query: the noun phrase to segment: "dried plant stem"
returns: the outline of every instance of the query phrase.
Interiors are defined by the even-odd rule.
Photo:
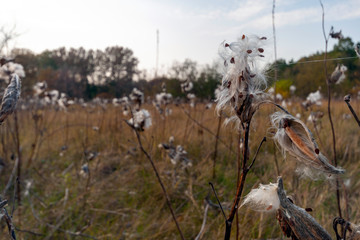
[[[218,147],[218,143],[220,131],[222,118],[221,113],[220,116],[218,118],[218,123],[216,135],[214,151],[213,160],[213,179],[215,179],[216,175],[216,169],[215,171],[216,165],[217,151]]]
[[[237,178],[237,185],[239,184],[241,172],[241,132],[240,128],[238,132],[237,151],[237,163],[238,167]],[[238,208],[236,211],[236,240],[240,239],[239,238],[239,223]]]
[[[246,177],[247,174],[249,170],[247,167],[247,162],[249,158],[249,147],[248,140],[249,142],[250,123],[245,123],[244,132],[244,148],[243,153],[242,170],[237,187],[237,189],[234,202],[233,203],[230,213],[226,221],[226,225],[225,240],[229,240],[230,239],[232,223],[239,204],[240,199],[242,194]]]
[[[190,105],[188,105],[189,107],[188,114],[189,118],[187,119],[184,131],[183,140],[184,144],[186,139],[187,133],[187,131],[191,116],[191,109]],[[184,112],[186,112],[185,109]],[[183,110],[183,107],[182,108]]]
[[[4,208],[2,208],[2,212],[4,215],[4,217],[8,227],[9,234],[12,240],[16,240],[15,228],[12,222],[12,220],[11,215],[10,217],[6,209]]]
[[[182,240],[185,240],[184,236],[178,223],[173,209],[171,205],[171,202],[164,185],[159,174],[157,169],[152,158],[149,154],[143,147],[140,136],[139,132],[135,129],[133,128],[134,131],[136,135],[137,139],[139,145],[141,150],[147,158],[151,164],[152,167],[156,175],[158,181],[161,187],[168,206],[179,233]]]
[[[336,145],[335,131],[331,115],[331,97],[330,84],[328,79],[327,64],[327,59],[328,37],[326,37],[324,22],[325,13],[324,12],[324,8],[322,3],[321,0],[319,0],[322,8],[322,28],[325,41],[325,45],[324,64],[324,70],[325,78],[327,86],[328,102],[327,111],[328,109],[328,115],[331,127],[333,144],[333,162],[335,166],[336,168],[337,166]],[[336,179],[336,189],[337,205],[339,217],[342,217],[340,199],[339,181],[340,180]]]
[[[275,0],[273,0],[272,17],[273,36],[274,42],[274,55],[275,59],[274,72],[274,102],[276,102],[276,83],[278,75],[277,68],[277,56],[276,39],[275,22]]]
[[[17,111],[15,111],[14,114],[15,127],[16,143],[18,159],[17,170],[16,186],[17,194],[18,205],[21,205],[21,190],[20,186],[21,178],[21,167],[22,163],[21,154],[20,144],[19,127],[17,113]],[[18,222],[19,228],[21,225],[21,217],[19,217]],[[21,216],[21,212],[19,208],[18,211],[18,216]],[[15,205],[15,201],[13,204]]]
[[[226,228],[224,240],[228,240],[230,239],[232,223],[234,219],[236,211],[237,211],[244,186],[247,174],[250,170],[252,167],[254,163],[258,153],[261,147],[263,142],[267,140],[266,139],[265,137],[261,142],[255,155],[250,165],[248,167],[247,163],[249,159],[249,139],[250,125],[251,119],[246,123],[244,123],[244,145],[243,152],[242,171],[240,175],[239,181],[237,185],[237,189],[235,197],[235,199],[231,208],[230,214],[226,220]]]
[[[195,240],[200,240],[204,232],[205,226],[206,225],[207,213],[210,205],[207,202],[206,204],[204,214],[204,216],[202,224],[200,231],[196,237]]]
[[[359,126],[360,128],[360,121],[357,115],[352,107],[350,103],[350,95],[346,95],[348,96],[345,96],[344,100],[346,103],[348,107],[352,114]]]
[[[2,193],[2,196],[5,196],[7,192],[11,186],[12,185],[12,181],[15,175],[17,170],[17,166],[19,161],[18,158],[16,158],[14,166],[12,172],[10,176],[7,184],[5,188]]]

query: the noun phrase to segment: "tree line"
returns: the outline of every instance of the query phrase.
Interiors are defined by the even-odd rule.
[[[192,92],[200,99],[214,99],[214,89],[221,83],[221,64],[207,65],[201,68],[195,61],[187,59],[183,62],[177,62],[169,69],[169,73],[165,76],[158,77],[147,81],[138,69],[139,60],[134,56],[133,51],[124,47],[115,46],[100,50],[86,50],[82,48],[73,48],[67,49],[63,47],[55,50],[46,50],[38,55],[27,49],[13,49],[11,55],[15,56],[15,62],[23,65],[26,75],[23,84],[23,95],[32,95],[32,88],[35,83],[41,81],[46,81],[49,89],[56,89],[73,98],[82,98],[89,100],[95,97],[113,98],[128,95],[135,86],[145,92],[146,96],[152,96],[161,91],[162,82],[166,84],[167,91],[175,97],[182,97],[186,95],[181,92],[179,80],[191,80],[194,86]],[[320,88],[325,95],[326,83],[324,77],[324,52],[318,52],[309,56],[301,58],[296,62],[292,60],[288,62],[282,59],[268,65],[268,72],[269,80],[273,79],[274,69],[278,68],[278,81],[276,85],[277,92],[281,93],[285,97],[289,96],[289,85],[296,85],[296,95],[302,97]],[[360,63],[354,50],[354,43],[349,37],[341,39],[334,45],[333,50],[329,51],[327,64],[329,75],[333,71],[338,63],[344,64],[348,69],[345,82],[333,88],[338,97],[350,92],[356,92],[360,90]],[[332,60],[338,58],[345,58],[347,59]]]

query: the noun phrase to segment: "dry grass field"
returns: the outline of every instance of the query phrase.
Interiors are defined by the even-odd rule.
[[[19,239],[180,239],[163,194],[149,161],[140,150],[134,131],[123,121],[131,117],[123,116],[121,108],[109,104],[105,107],[97,106],[84,108],[75,105],[69,107],[67,112],[50,109],[30,109],[17,111],[18,125],[18,135],[13,114],[1,127],[1,142],[0,155],[4,163],[1,173],[1,191],[7,190],[5,196],[9,201],[9,211],[13,207],[14,187],[20,186],[20,206],[16,202],[13,219]],[[207,182],[212,181],[227,214],[235,196],[237,177],[237,153],[238,131],[232,124],[221,125],[216,162],[216,175],[213,179],[213,158],[215,147],[215,137],[209,131],[216,135],[218,120],[213,104],[212,109],[205,109],[205,104],[197,104],[194,109],[185,104],[180,106],[170,105],[173,113],[166,117],[160,115],[152,105],[145,105],[152,118],[152,126],[140,134],[144,147],[152,157],[167,191],[180,226],[186,239],[194,239],[200,231],[204,216],[205,198],[209,198],[215,204],[216,200]],[[250,159],[253,156],[262,138],[266,136],[267,140],[262,147],[253,167],[247,177],[243,196],[261,183],[277,182],[276,159],[279,173],[283,178],[287,192],[298,206],[312,209],[311,215],[332,235],[332,219],[337,216],[336,193],[335,185],[329,181],[300,178],[295,172],[298,162],[288,155],[285,160],[272,140],[269,116],[275,109],[266,105],[255,115],[250,132]],[[360,222],[360,181],[360,140],[359,129],[353,117],[346,117],[350,112],[345,103],[339,101],[332,104],[336,135],[338,162],[346,171],[340,182],[342,213],[355,223]],[[240,239],[284,238],[274,214],[266,214],[253,211],[244,206],[238,210],[239,231]],[[326,111],[326,102],[322,106],[312,108],[324,112],[324,117],[317,122],[317,135],[312,122],[306,122],[317,139],[321,151],[331,160],[332,146],[330,127]],[[205,228],[201,239],[223,239],[225,228],[223,216],[218,207],[209,207]],[[161,143],[167,143],[170,136],[174,136],[174,145],[183,145],[193,166],[173,165],[164,149],[157,147]],[[6,188],[18,156],[21,168],[20,184],[11,183]],[[305,123],[310,112],[303,109],[298,102],[287,108],[292,114],[301,113],[301,118]],[[0,239],[8,239],[7,225],[2,222]],[[353,100],[352,104],[356,112],[360,113],[359,100]],[[184,114],[184,108],[201,126]],[[236,222],[234,222],[232,240],[236,237]]]

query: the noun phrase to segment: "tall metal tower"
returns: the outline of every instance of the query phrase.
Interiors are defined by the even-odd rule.
[[[155,78],[157,78],[158,69],[159,59],[159,30],[157,29],[156,33],[157,37],[156,48],[156,65],[155,74]]]

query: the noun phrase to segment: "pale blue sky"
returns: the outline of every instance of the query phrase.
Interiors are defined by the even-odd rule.
[[[217,50],[220,43],[225,40],[234,41],[243,34],[256,34],[267,37],[272,40],[272,0],[158,0],[101,0],[89,0],[85,1],[73,0],[52,1],[48,0],[14,0],[3,2],[0,17],[1,26],[9,28],[16,23],[16,31],[22,34],[15,42],[16,47],[28,48],[38,53],[46,49],[54,49],[62,46],[77,48],[81,46],[86,48],[103,49],[108,46],[118,45],[131,48],[140,62],[139,69],[147,69],[150,73],[154,71],[156,60],[156,29],[160,30],[160,71],[164,72],[176,61],[182,61],[187,58],[194,60],[201,64],[211,63],[217,59]],[[276,22],[278,58],[297,59],[303,56],[323,50],[324,42],[321,27],[321,8],[318,0],[276,0]],[[341,29],[344,36],[350,36],[355,42],[360,41],[360,0],[346,0],[342,1],[328,0],[322,0],[325,8],[326,31],[333,25],[337,31]],[[270,41],[266,50],[266,61],[272,61],[274,57],[272,41]],[[336,42],[331,40],[330,47]]]

